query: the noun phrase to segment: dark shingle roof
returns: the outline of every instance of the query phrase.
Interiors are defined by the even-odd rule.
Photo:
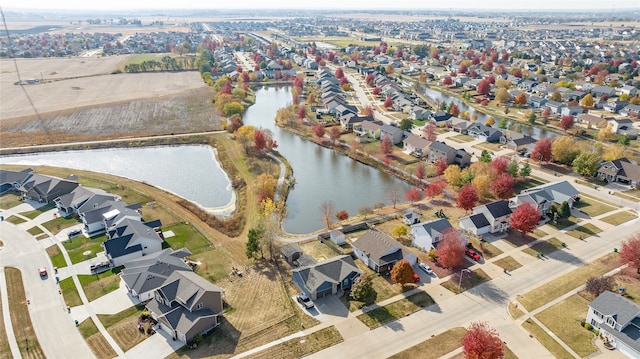
[[[494,202],[488,203],[484,205],[493,216],[494,218],[498,218],[512,213],[512,211],[510,207],[509,209],[508,203],[502,200],[499,200]]]
[[[299,278],[306,289],[310,292],[314,292],[325,283],[339,284],[350,275],[354,277],[361,274],[350,255],[342,255],[322,261],[310,266],[297,268],[292,271],[295,277]]]
[[[484,214],[480,213],[469,216],[469,218],[475,226],[477,228],[482,228],[490,225]]]

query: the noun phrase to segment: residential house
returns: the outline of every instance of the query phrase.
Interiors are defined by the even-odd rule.
[[[385,124],[380,127],[380,138],[382,139],[386,137],[390,138],[392,145],[396,145],[403,141],[404,132],[403,130],[395,126]]]
[[[127,262],[162,250],[163,237],[159,234],[161,225],[160,220],[149,222],[143,222],[138,218],[125,217],[108,229],[108,239],[102,244],[105,250],[105,254],[113,266],[120,266]]]
[[[485,125],[477,122],[476,122],[468,128],[468,133],[469,135],[478,139],[482,140],[486,142],[498,142],[503,133],[499,130]]]
[[[407,154],[413,155],[419,158],[429,155],[429,146],[431,142],[425,139],[415,135],[409,134],[403,141],[403,152]]]
[[[459,227],[461,231],[473,234],[477,236],[481,236],[488,233],[492,228],[491,224],[483,213],[478,213],[462,217],[459,220]]]
[[[358,124],[354,124],[353,129],[354,133],[358,134],[360,136],[372,139],[379,139],[381,132],[381,126],[382,126],[379,122],[375,121],[364,121]]]
[[[566,108],[566,105],[562,103],[555,101],[551,101],[550,99],[544,106],[544,108],[549,108],[551,113],[555,115],[560,115],[562,112],[563,108]]]
[[[506,231],[509,227],[509,219],[512,213],[512,211],[507,202],[501,200],[477,206],[473,208],[473,214],[479,214],[483,215],[487,223],[489,223],[488,233],[497,233]],[[460,229],[471,233],[484,231],[485,226],[479,227],[471,227],[470,225],[482,224],[486,223],[480,218],[476,216],[474,219],[466,220],[464,221],[460,220]]]
[[[583,127],[588,128],[603,128],[607,126],[607,122],[604,118],[586,113],[577,115],[575,123]]]
[[[416,247],[425,252],[427,252],[432,249],[435,249],[439,241],[443,239],[446,232],[454,229],[446,218],[440,218],[417,224],[411,226],[412,242],[412,246]]]
[[[390,271],[394,264],[398,261],[403,259],[408,261],[411,265],[415,265],[418,257],[407,248],[385,233],[375,230],[369,230],[352,243],[353,251],[356,257],[366,264],[371,269],[378,273]]]
[[[640,306],[618,294],[606,290],[590,303],[586,319],[586,322],[593,326],[605,340],[610,345],[622,353],[630,358],[640,358]]]
[[[428,148],[429,150],[427,158],[427,161],[434,163],[444,159],[448,165],[454,163],[455,161],[456,150],[452,147],[442,142],[435,141],[430,144]]]
[[[620,93],[626,95],[628,95],[632,97],[636,96],[638,93],[638,88],[637,88],[633,86],[625,85],[620,89]]]
[[[154,299],[145,304],[152,318],[158,322],[159,328],[171,336],[175,340],[185,343],[191,342],[197,334],[207,334],[219,325],[223,310],[223,302],[222,298],[224,291],[220,288],[191,271],[174,271],[155,292]]]
[[[0,169],[0,194],[4,194],[6,192],[11,190],[16,191],[34,174],[33,169],[29,168],[21,171],[13,171],[2,169]]]
[[[533,95],[529,96],[527,105],[532,108],[542,108],[548,101],[550,101],[545,98],[537,96]]]
[[[105,194],[97,193],[97,190],[87,188],[82,186],[79,186],[69,193],[56,198],[53,201],[57,208],[61,216],[66,217],[78,213],[78,209],[83,207],[86,204],[91,204],[95,208],[107,201],[114,201],[119,200],[119,196],[103,193]],[[83,208],[91,208],[91,206],[86,206]]]
[[[608,97],[611,97],[616,95],[616,89],[608,86],[597,85],[592,88],[590,92],[591,92],[592,96],[596,97],[600,97],[604,95]]]
[[[536,206],[541,210],[541,214],[544,215],[549,214],[552,204],[559,206],[566,201],[571,209],[574,203],[579,197],[579,193],[567,180],[544,184],[536,187],[524,190],[519,194],[510,200],[508,207],[515,208],[524,203],[530,203]]]
[[[45,203],[50,203],[56,198],[69,193],[73,191],[80,184],[74,179],[65,179],[34,173],[26,179],[18,189],[23,198]]]
[[[606,180],[609,182],[621,182],[629,185],[635,188],[640,182],[640,167],[626,158],[621,158],[611,161],[603,162],[597,170],[597,177],[602,180]]]
[[[628,101],[624,101],[617,100],[613,101],[610,101],[604,104],[602,108],[607,112],[616,113],[624,108],[629,104]]]
[[[280,250],[282,256],[285,261],[291,265],[296,265],[296,261],[303,255],[303,251],[301,247],[297,244],[293,243],[289,243],[281,247]]]
[[[607,121],[611,128],[611,132],[616,134],[629,136],[631,139],[635,139],[637,136],[637,130],[633,126],[633,121],[627,118],[625,119],[606,118]]]
[[[526,135],[516,132],[510,132],[512,133],[504,134],[500,139],[500,143],[506,145],[506,148],[516,152],[523,150],[527,148],[531,145],[537,142],[537,140],[530,136]]]
[[[424,108],[417,106],[413,106],[410,111],[409,115],[411,120],[426,120],[429,116],[431,112],[428,110]]]
[[[293,269],[292,274],[294,283],[306,294],[313,300],[336,294],[341,291],[350,289],[356,278],[362,275],[350,255],[341,255],[317,263],[312,265]]]
[[[93,208],[95,206],[82,206],[81,208],[86,207],[86,211],[79,210],[78,214],[83,224],[85,232],[92,236],[105,232],[110,226],[109,222],[119,216],[124,216],[141,220],[141,215],[139,211],[141,207],[140,204],[127,205],[126,203],[119,201],[107,201],[101,203]]]
[[[454,163],[455,164],[456,164],[461,168],[468,167],[471,163],[471,155],[463,148],[455,150]]]
[[[402,222],[407,225],[412,225],[416,224],[420,222],[421,215],[418,213],[411,211],[410,211],[404,215],[402,219]]]
[[[467,134],[468,132],[469,127],[473,126],[473,122],[462,119],[455,117],[451,117],[449,121],[451,125],[451,129],[455,132],[457,132],[463,134]]]
[[[562,116],[566,116],[570,115],[575,117],[579,115],[580,114],[584,113],[584,109],[580,106],[566,106],[561,109],[560,115]]]
[[[452,115],[443,111],[439,110],[430,114],[429,119],[430,120],[435,121],[436,125],[440,127],[444,127],[449,119],[453,116]]]
[[[640,113],[640,105],[627,104],[623,109],[622,109],[618,111],[620,115],[627,116],[632,116],[632,114],[635,114],[636,119]]]
[[[364,121],[374,121],[374,120],[373,116],[360,116],[356,114],[350,113],[343,116],[338,120],[340,120],[341,128],[344,130],[353,130],[353,126]]]
[[[124,283],[126,288],[131,296],[141,302],[147,301],[153,298],[155,291],[159,288],[174,271],[192,271],[191,267],[185,262],[185,257],[192,254],[185,248],[174,250],[167,248],[167,249],[124,263],[124,269],[120,272],[120,276]]]

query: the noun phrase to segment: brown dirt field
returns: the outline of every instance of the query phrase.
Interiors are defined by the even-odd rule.
[[[136,312],[136,315],[121,321],[107,329],[107,330],[120,347],[125,352],[149,337],[149,335],[140,333],[136,326],[138,316]],[[147,322],[143,324],[145,329],[149,327],[151,323]]]
[[[117,357],[117,354],[111,346],[106,340],[102,334],[98,333],[86,339],[89,346],[98,359],[108,359],[112,358]]]
[[[27,305],[27,302],[23,285],[22,276],[20,269],[9,267],[5,267],[5,273],[8,299],[10,310],[10,320],[13,326],[14,333],[24,332],[28,342],[28,346],[24,339],[18,340],[18,346],[23,357],[27,359],[31,358],[35,359],[40,358],[46,358],[39,343],[33,327]]]
[[[34,79],[43,77],[45,81],[96,75],[109,74],[117,68],[122,63],[126,62],[129,56],[121,56],[95,57],[53,58],[31,58],[33,59],[19,58],[15,59],[16,63],[11,59],[0,59],[0,71],[3,75],[0,81],[2,85],[15,83],[18,79],[16,71],[16,64],[20,72],[20,76],[22,80]]]

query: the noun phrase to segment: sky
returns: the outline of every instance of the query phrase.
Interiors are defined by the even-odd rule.
[[[237,0],[231,1],[217,0],[184,2],[172,0],[113,0],[101,1],[79,0],[3,0],[1,5],[4,10],[25,9],[86,10],[117,10],[154,9],[276,9],[280,8],[293,9],[399,9],[486,9],[523,10],[530,9],[535,10],[574,9],[585,10],[589,9],[616,10],[633,8],[640,9],[640,0],[616,0],[612,1],[594,0],[537,0],[533,1],[495,0],[392,0],[297,0]]]

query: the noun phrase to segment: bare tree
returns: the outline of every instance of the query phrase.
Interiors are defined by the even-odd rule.
[[[585,287],[586,291],[590,293],[596,297],[602,293],[606,291],[613,291],[615,287],[615,279],[612,277],[602,276],[600,277],[592,277],[587,280]]]
[[[394,210],[396,208],[396,204],[401,200],[404,193],[403,188],[402,190],[401,186],[396,184],[396,185],[391,186],[386,192],[386,197],[393,205]]]
[[[331,228],[333,221],[335,209],[335,204],[331,201],[324,201],[320,206],[320,211],[327,228]]]

